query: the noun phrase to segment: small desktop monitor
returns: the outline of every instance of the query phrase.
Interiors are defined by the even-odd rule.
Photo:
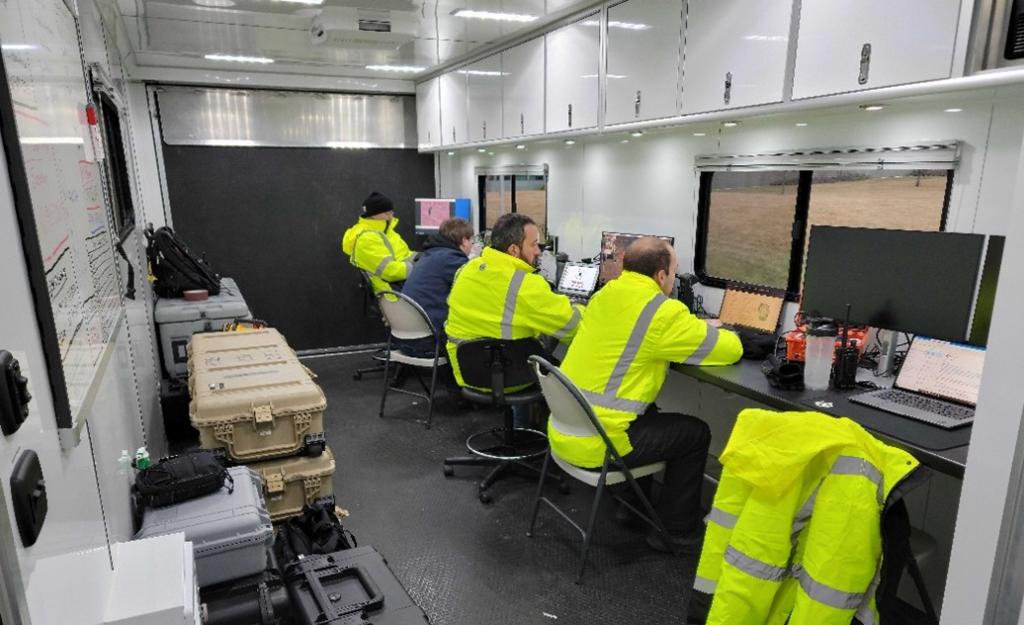
[[[414,199],[415,207],[415,230],[417,234],[429,234],[437,232],[441,223],[450,218],[459,217],[471,222],[469,201],[464,199],[422,198]]]
[[[827,317],[842,321],[846,315],[846,306],[850,305],[850,321],[855,324],[911,333],[951,341],[966,341],[976,293],[985,236],[976,234],[912,231],[824,226],[814,226],[811,230],[803,285],[802,308],[806,315]]]
[[[670,236],[621,233],[616,232],[602,232],[600,251],[599,255],[600,267],[599,281],[602,285],[618,277],[622,271],[623,258],[626,248],[633,242],[643,237],[654,236],[668,242],[670,246],[674,245],[674,238]]]
[[[564,265],[557,291],[570,296],[589,297],[596,288],[599,270],[599,266],[582,263],[571,262]]]

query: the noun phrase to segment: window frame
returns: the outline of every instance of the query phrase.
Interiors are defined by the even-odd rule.
[[[512,213],[518,212],[516,180],[518,176],[538,176],[543,177],[545,198],[544,209],[544,231],[541,236],[551,236],[551,231],[549,219],[548,186],[550,182],[548,164],[541,165],[527,165],[484,167],[475,167],[475,173],[477,180],[477,207],[478,231],[483,232],[491,230],[487,227],[486,215],[487,211],[486,202],[486,186],[488,177],[497,176],[504,178],[509,178],[509,192],[511,199],[509,205]]]
[[[105,154],[102,170],[106,176],[113,230],[118,242],[123,243],[134,231],[137,225],[136,216],[132,194],[132,181],[128,171],[128,163],[127,154],[124,148],[124,139],[120,111],[115,101],[104,90],[96,89],[94,95]]]
[[[802,275],[809,219],[810,201],[813,190],[813,179],[815,170],[827,170],[844,169],[841,165],[827,166],[778,168],[779,171],[797,171],[799,176],[796,198],[794,202],[789,266],[786,289],[784,289],[713,276],[707,272],[707,259],[711,198],[713,187],[713,178],[716,171],[743,171],[743,169],[698,169],[699,179],[694,269],[699,281],[702,285],[720,288],[739,286],[745,289],[782,297],[787,301],[799,301],[802,288]],[[955,172],[955,161],[947,167],[923,167],[906,169],[937,169],[946,171],[946,182],[938,232],[946,231],[950,203]]]

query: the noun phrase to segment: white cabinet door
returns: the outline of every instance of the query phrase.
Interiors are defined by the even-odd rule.
[[[553,132],[563,130],[594,127],[598,124],[600,47],[600,20],[596,14],[548,33],[545,37],[547,41],[546,102],[546,131]]]
[[[503,137],[513,137],[537,134],[544,132],[544,37],[539,37],[501,52],[503,97],[502,116],[503,120],[502,129]]]
[[[420,148],[431,148],[440,144],[441,123],[440,118],[439,81],[436,77],[416,86],[418,144]]]
[[[500,54],[496,54],[457,71],[465,74],[468,82],[468,103],[469,141],[479,141],[501,138],[502,112],[501,90],[502,75]]]
[[[684,114],[749,106],[782,101],[783,95],[793,0],[688,0],[687,9],[682,99],[682,110]]]
[[[440,76],[441,130],[441,145],[454,145],[468,142],[467,129],[467,108],[466,75],[452,72]]]
[[[949,77],[961,4],[960,0],[802,0],[793,92],[793,98],[803,98]]]
[[[611,124],[673,116],[678,112],[679,68],[682,27],[683,0],[631,0],[608,8],[608,16],[606,103],[605,124]]]

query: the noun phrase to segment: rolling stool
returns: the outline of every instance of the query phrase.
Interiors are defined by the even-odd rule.
[[[503,411],[504,421],[503,426],[479,432],[468,437],[466,447],[472,456],[450,457],[444,460],[444,473],[447,478],[454,474],[454,466],[489,466],[494,467],[478,485],[478,496],[482,503],[490,503],[493,499],[487,491],[494,483],[514,470],[536,477],[540,476],[540,470],[526,462],[544,456],[548,450],[548,442],[545,433],[531,429],[514,427],[512,406],[524,406],[543,401],[543,396],[527,359],[534,354],[544,355],[544,350],[535,338],[513,340],[482,339],[463,342],[457,348],[458,363],[465,385],[492,390],[483,391],[465,387],[461,389],[463,397],[476,403],[489,404]],[[557,483],[564,492],[567,488],[560,476],[548,473],[548,478]],[[526,387],[509,393],[504,389]]]

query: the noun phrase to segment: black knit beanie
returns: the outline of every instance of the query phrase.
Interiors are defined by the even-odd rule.
[[[393,202],[387,197],[375,191],[373,192],[364,200],[362,208],[362,217],[368,217],[394,210]]]

